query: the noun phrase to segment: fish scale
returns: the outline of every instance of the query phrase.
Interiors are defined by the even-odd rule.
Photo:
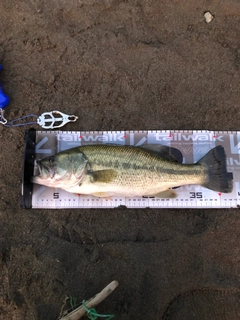
[[[126,151],[125,147],[114,147],[112,146],[108,149],[106,145],[100,145],[95,152],[94,147],[90,146],[81,147],[81,151],[85,154],[87,158],[92,159],[91,164],[91,169],[94,171],[114,168],[118,168],[118,174],[115,180],[118,184],[124,185],[128,184],[132,186],[146,184],[146,178],[150,183],[161,184],[161,179],[164,174],[171,184],[171,180],[176,181],[176,174],[182,177],[178,177],[178,181],[186,182],[186,173],[189,180],[189,172],[191,171],[195,181],[200,181],[199,177],[203,172],[201,167],[184,166],[184,167],[174,163],[170,163],[152,154],[147,152],[143,149],[137,149],[130,146]],[[113,165],[108,162],[109,157],[113,157],[111,162]],[[118,182],[119,176],[121,178]]]

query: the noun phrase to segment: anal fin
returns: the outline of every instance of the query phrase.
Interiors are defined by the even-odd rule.
[[[94,196],[107,199],[108,200],[112,200],[111,195],[113,195],[107,192],[97,192],[91,195],[93,195]]]
[[[170,189],[166,189],[168,190],[165,190],[156,194],[152,194],[151,196],[159,198],[175,198],[177,197],[177,193],[174,191]]]

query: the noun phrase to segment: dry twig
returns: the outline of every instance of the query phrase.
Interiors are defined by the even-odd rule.
[[[118,283],[115,279],[115,281],[113,281],[104,288],[101,292],[97,294],[93,297],[85,302],[86,307],[89,309],[93,308],[105,299],[108,295],[112,293],[118,285]],[[61,320],[78,320],[84,316],[85,315],[87,311],[84,308],[82,304],[81,306],[77,308],[71,312],[60,319]]]

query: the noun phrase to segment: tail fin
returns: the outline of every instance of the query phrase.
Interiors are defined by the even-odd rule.
[[[203,186],[209,189],[220,192],[225,193],[231,193],[233,188],[233,174],[229,172],[227,172],[226,163],[226,156],[224,148],[221,146],[217,146],[209,151],[204,157],[200,159],[198,163],[207,168],[208,172],[208,181],[201,186]]]

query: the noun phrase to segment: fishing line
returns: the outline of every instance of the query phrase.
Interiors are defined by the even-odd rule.
[[[34,114],[29,114],[24,116],[23,116],[13,120],[8,121],[2,125],[6,126],[4,127],[17,127],[21,126],[32,125],[37,124],[37,121],[28,121],[21,123],[17,123],[15,122],[21,121],[28,118],[33,117],[31,118],[35,117],[36,119],[40,118],[36,115]]]

